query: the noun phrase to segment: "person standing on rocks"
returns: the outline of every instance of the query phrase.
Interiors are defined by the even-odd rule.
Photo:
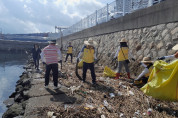
[[[71,62],[72,64],[73,54],[72,56],[73,45],[72,47],[71,42],[69,42],[69,46],[67,48],[67,53],[66,57],[65,62],[67,61],[69,55],[71,58]]]
[[[34,43],[34,47],[31,51],[34,63],[35,67],[35,69],[39,70],[39,62],[41,50],[39,47],[39,45],[35,44]]]
[[[131,56],[133,61],[134,60],[135,62],[135,60],[129,51],[129,49],[125,38],[124,38],[120,41],[120,45],[116,53],[115,54],[114,59],[117,59],[118,57],[118,72],[116,74],[116,78],[114,79],[119,79],[123,64],[124,66],[126,71],[129,79],[131,79],[130,74],[129,68],[128,65],[130,63],[128,59],[129,59]]]
[[[86,75],[87,69],[90,69],[92,78],[92,84],[95,85],[96,85],[96,77],[94,67],[94,61],[98,60],[97,59],[96,56],[95,47],[97,46],[97,42],[93,41],[93,39],[89,38],[88,41],[84,41],[84,45],[85,45],[82,49],[78,55],[77,60],[78,63],[79,61],[79,59],[82,54],[83,54],[83,58],[82,56],[83,62],[83,81],[84,83],[86,79]]]
[[[49,41],[49,45],[45,47],[42,51],[41,56],[42,62],[46,64],[45,79],[45,88],[48,88],[49,80],[50,71],[52,70],[53,74],[54,89],[58,89],[58,65],[59,59],[61,63],[62,61],[62,55],[60,50],[56,45],[56,40],[51,40],[53,41]]]

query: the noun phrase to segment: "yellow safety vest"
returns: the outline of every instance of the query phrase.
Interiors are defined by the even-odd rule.
[[[85,63],[93,63],[94,61],[94,54],[95,50],[93,48],[89,49],[88,48],[84,48],[83,55],[83,57],[82,58]]]
[[[121,47],[119,52],[118,55],[118,61],[123,61],[128,59],[128,47]],[[123,53],[124,53],[124,54],[123,55]]]
[[[67,54],[72,54],[72,46],[69,46],[67,52]]]
[[[145,77],[149,77],[152,71],[153,67],[152,65],[149,69],[149,73],[145,74]]]

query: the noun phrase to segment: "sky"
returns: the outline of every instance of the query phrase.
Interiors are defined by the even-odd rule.
[[[0,0],[0,33],[2,30],[2,33],[6,34],[10,34],[31,33],[35,33],[54,32],[55,30],[55,26],[65,26],[67,27],[72,25],[89,15],[93,13],[97,10],[103,7],[108,3],[110,3],[114,1],[115,0]]]

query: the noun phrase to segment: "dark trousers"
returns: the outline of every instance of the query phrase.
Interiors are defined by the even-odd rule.
[[[33,58],[35,67],[37,69],[39,69],[39,58]]]
[[[90,69],[92,78],[92,82],[93,84],[96,83],[96,77],[94,67],[94,63],[85,63],[84,61],[83,66],[83,80],[85,83],[86,77],[87,69]]]
[[[71,57],[71,64],[72,62],[73,57],[72,54],[67,53],[66,57],[65,62],[67,61],[69,54]]]
[[[58,84],[58,64],[48,64],[50,65],[46,65],[45,79],[45,86],[49,84],[49,78],[50,72],[52,69],[53,78],[54,86],[56,86],[57,88]]]
[[[144,82],[142,83],[147,83],[149,77],[143,77],[140,79]]]

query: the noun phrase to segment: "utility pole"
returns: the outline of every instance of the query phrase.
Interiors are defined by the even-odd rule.
[[[2,32],[2,28],[0,28],[0,39],[3,39]]]
[[[62,45],[63,41],[62,39],[63,35],[62,31],[65,29],[67,29],[67,27],[57,26],[55,26],[55,33],[57,28],[58,29],[58,33],[60,33],[60,39],[61,47],[60,48],[62,52],[63,47],[63,43]]]

